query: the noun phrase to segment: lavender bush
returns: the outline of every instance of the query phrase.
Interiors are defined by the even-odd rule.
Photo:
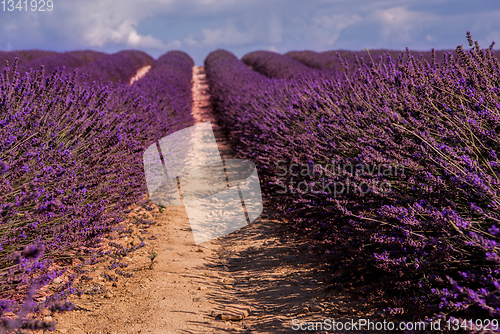
[[[52,329],[54,324],[25,318],[29,311],[36,311],[46,306],[54,310],[66,310],[72,307],[65,299],[70,294],[78,291],[71,285],[78,276],[83,265],[99,262],[104,253],[98,250],[102,236],[123,220],[123,208],[137,201],[146,191],[142,163],[142,151],[153,142],[161,138],[169,128],[191,120],[187,109],[177,110],[177,106],[188,106],[191,102],[191,95],[170,95],[167,100],[153,92],[168,92],[170,87],[178,89],[180,85],[178,81],[159,80],[156,71],[168,75],[168,55],[143,79],[148,90],[144,95],[139,85],[128,86],[110,83],[79,84],[77,71],[68,77],[59,69],[47,77],[43,71],[31,71],[22,76],[16,70],[16,62],[12,68],[6,67],[0,78],[0,213],[0,315],[0,331],[20,328]],[[59,287],[42,302],[35,302],[34,295],[38,289],[50,283],[69,269],[73,269],[68,282]],[[177,54],[175,73],[168,78],[186,78],[191,75],[192,60],[186,55]],[[148,61],[136,54],[136,65]],[[130,252],[139,246],[121,251]],[[185,79],[181,85],[191,85]],[[56,264],[64,269],[54,269]]]
[[[288,80],[269,79],[252,71],[232,54],[223,50],[214,51],[204,60],[214,105],[241,155],[253,160],[263,178],[265,195],[290,219],[292,228],[324,244],[333,269],[349,273],[349,279],[337,278],[331,281],[340,286],[357,286],[362,293],[381,296],[412,311],[496,318],[500,313],[498,257],[500,193],[499,143],[500,117],[500,65],[491,48],[482,51],[468,34],[470,51],[457,46],[458,60],[449,52],[440,64],[416,60],[409,51],[395,59],[386,54],[380,62],[358,63],[355,71],[345,71],[341,77],[310,76]],[[323,167],[333,162],[341,166],[357,165],[374,166],[386,165],[403,169],[403,173],[384,175],[377,173],[357,173],[347,168],[329,175]],[[284,177],[278,161],[312,167],[317,164],[322,174],[302,176],[302,188]],[[321,187],[305,192],[305,183],[312,186],[312,182],[331,184],[366,184],[364,191],[335,193]],[[383,181],[390,185],[390,191],[374,188],[373,183]]]

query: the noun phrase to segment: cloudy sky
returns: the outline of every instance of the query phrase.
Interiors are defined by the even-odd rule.
[[[170,50],[182,50],[190,54],[198,65],[202,65],[208,53],[219,48],[229,50],[239,57],[249,52],[262,49],[284,53],[291,50],[313,50],[320,51],[336,49],[360,50],[381,48],[403,50],[406,46],[413,50],[454,49],[458,44],[468,45],[465,36],[466,31],[471,31],[473,37],[483,47],[488,47],[492,41],[497,41],[496,49],[500,49],[500,0],[479,0],[474,2],[461,0],[218,0],[52,0],[53,11],[32,11],[28,2],[28,8],[15,8],[20,0],[5,0],[5,9],[0,1],[0,50],[6,51],[29,49],[60,51],[91,49],[111,53],[126,49],[138,49],[146,52],[155,58]],[[14,5],[14,11],[9,11],[9,3]]]

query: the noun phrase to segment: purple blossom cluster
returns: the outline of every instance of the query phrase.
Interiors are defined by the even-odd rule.
[[[142,163],[142,154],[145,148],[162,137],[173,128],[192,125],[190,83],[193,61],[189,56],[180,52],[170,52],[154,62],[151,71],[134,85],[96,82],[80,82],[78,70],[68,76],[59,68],[47,77],[42,70],[34,70],[22,75],[17,71],[17,59],[0,74],[0,225],[2,229],[0,238],[0,329],[33,328],[52,328],[48,324],[34,320],[24,319],[27,313],[43,306],[63,310],[70,309],[64,298],[76,291],[72,285],[85,264],[98,263],[105,255],[99,252],[102,237],[124,219],[124,208],[140,201],[141,196],[147,192]],[[113,71],[130,74],[119,79],[126,82],[136,73],[127,68],[119,69],[120,66],[139,68],[151,60],[140,52],[126,52],[121,55],[126,61],[115,59]],[[42,302],[34,302],[32,294],[65,273],[70,276],[68,282],[60,286]],[[143,241],[140,245],[125,249],[118,249],[117,258],[145,245]],[[116,274],[128,276],[118,269]],[[112,76],[111,71],[102,78]],[[22,302],[27,293],[29,298]],[[67,273],[69,267],[74,273]]]
[[[385,53],[378,62],[355,62],[356,68],[331,77],[318,73],[286,80],[269,78],[252,70],[228,51],[218,49],[207,56],[205,64],[214,106],[240,155],[253,161],[259,169],[264,195],[291,220],[290,227],[323,244],[332,269],[350,272],[349,279],[331,278],[336,287],[354,286],[363,294],[373,294],[414,311],[497,317],[500,313],[499,273],[500,171],[499,150],[500,112],[500,64],[491,47],[482,50],[467,32],[470,50],[457,46],[456,55],[446,53],[441,63],[415,59],[409,50],[395,58]],[[298,188],[283,195],[278,160],[306,165],[349,164],[404,166],[404,173],[385,177],[392,186],[390,192],[356,192],[334,197],[328,192],[301,193]],[[346,171],[327,176],[327,182],[340,182],[349,178],[367,182],[381,175],[354,175]],[[272,61],[266,73],[277,73],[282,66]],[[308,175],[306,181],[315,181],[314,176]]]

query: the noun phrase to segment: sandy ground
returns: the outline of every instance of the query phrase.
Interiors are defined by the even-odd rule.
[[[129,265],[121,270],[134,274],[128,279],[104,268],[110,261],[90,267],[87,275],[94,278],[90,281],[80,283],[89,293],[71,298],[78,307],[75,311],[43,315],[58,322],[55,333],[117,333],[298,333],[293,328],[294,323],[326,319],[349,320],[360,315],[374,319],[375,308],[366,300],[355,300],[346,292],[326,292],[325,287],[332,274],[326,270],[320,248],[294,239],[289,235],[283,224],[284,218],[277,212],[270,209],[269,203],[264,203],[264,212],[255,222],[231,234],[196,246],[184,207],[160,207],[147,203],[143,206],[135,206],[129,215],[130,220],[122,227],[128,229],[128,233],[113,232],[105,242],[111,241],[125,246],[140,244],[139,237],[143,238],[146,246],[128,255],[120,261]],[[194,67],[193,72],[193,113],[197,123],[208,121],[212,123],[222,157],[227,158],[233,156],[224,134],[216,124],[209,102],[208,88],[203,67]],[[238,321],[223,321],[220,315],[228,304],[237,304],[251,307],[250,316]],[[100,275],[107,272],[118,278],[118,282],[109,282]],[[152,222],[150,228],[136,222],[142,219]],[[152,250],[158,254],[150,268]],[[327,333],[324,329],[308,333]]]

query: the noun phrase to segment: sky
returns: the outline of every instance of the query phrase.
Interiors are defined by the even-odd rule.
[[[225,49],[240,57],[251,51],[268,50],[283,53],[293,50],[308,50],[321,51],[342,49],[346,50],[379,49],[404,50],[407,46],[411,50],[452,49],[461,44],[468,47],[465,31],[471,31],[473,39],[479,41],[480,46],[486,48],[494,41],[499,42],[493,49],[500,49],[500,0],[479,0],[474,2],[462,0],[216,0],[7,0],[0,0],[0,50],[5,51],[35,49],[55,51],[67,51],[88,49],[112,53],[129,49],[141,50],[156,58],[171,50],[181,50],[187,52],[194,60],[197,65],[201,65],[208,54],[217,49]]]

